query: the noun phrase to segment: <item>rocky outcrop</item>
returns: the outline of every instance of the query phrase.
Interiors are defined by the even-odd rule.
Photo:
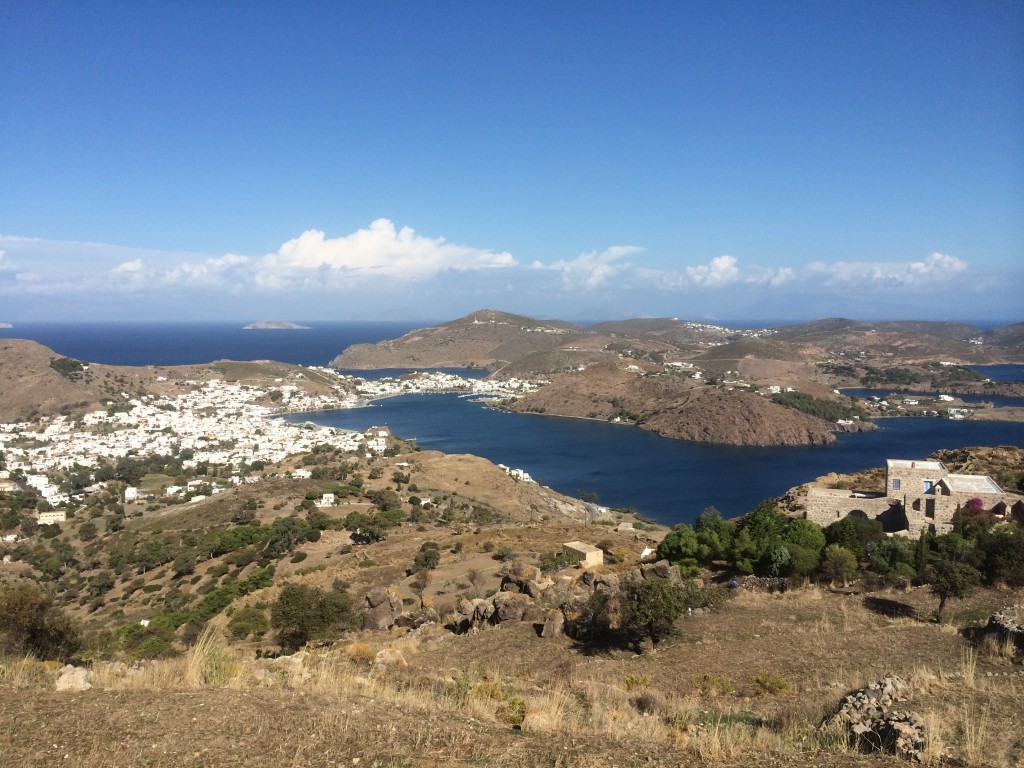
[[[985,628],[985,634],[992,634],[1001,639],[1010,639],[1014,644],[1017,650],[1024,651],[1024,605],[1017,604],[993,613],[989,618]]]
[[[513,562],[506,565],[501,572],[502,578],[499,590],[503,592],[519,592],[535,599],[539,598],[542,593],[553,586],[553,582],[550,578],[544,577],[540,569],[535,566],[518,562]]]
[[[368,592],[366,596],[363,617],[363,628],[370,630],[386,630],[394,626],[403,611],[403,603],[396,591],[387,587],[376,587]]]
[[[61,672],[55,684],[55,690],[61,692],[80,692],[88,690],[92,688],[89,671],[83,668],[67,665],[61,669]]]
[[[921,760],[928,739],[923,722],[916,713],[895,709],[897,704],[907,701],[910,697],[910,685],[900,678],[893,675],[847,695],[842,701],[838,712],[824,724],[840,725],[848,729],[852,746],[866,752],[885,751],[907,759]]]

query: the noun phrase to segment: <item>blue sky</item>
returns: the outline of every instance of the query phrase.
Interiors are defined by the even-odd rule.
[[[712,320],[800,320],[826,316],[1022,321],[1024,234],[1024,2],[520,2],[516,3],[10,2],[4,3],[0,39],[0,321],[155,319],[447,319],[483,307],[576,321],[663,315]]]

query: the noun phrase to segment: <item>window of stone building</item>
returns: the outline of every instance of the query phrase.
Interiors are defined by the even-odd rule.
[[[901,483],[900,479],[893,479],[892,482],[892,490],[898,491],[901,487]]]

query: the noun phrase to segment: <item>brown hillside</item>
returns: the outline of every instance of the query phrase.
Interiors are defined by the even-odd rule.
[[[201,365],[167,367],[153,366],[136,367],[103,365],[84,361],[61,372],[50,365],[54,362],[68,359],[35,341],[3,338],[0,342],[0,422],[14,422],[58,414],[75,414],[96,408],[108,401],[123,401],[126,394],[135,397],[150,394],[174,394],[187,386],[184,381],[206,381],[212,379],[269,386],[283,379],[314,394],[324,394],[339,385],[337,381],[324,379],[323,375],[300,366],[268,361],[244,362],[223,360]]]
[[[643,376],[625,369],[625,365],[620,362],[595,365],[582,372],[574,372],[556,378],[551,384],[524,398],[507,405],[511,410],[606,420],[618,417],[625,421],[639,420],[639,426],[669,438],[738,445],[788,445],[831,444],[835,439],[827,422],[773,403],[763,397],[735,390],[713,389],[686,377],[667,375]]]
[[[580,335],[581,330],[563,323],[549,323],[490,310],[484,310],[445,324],[413,331],[398,339],[372,344],[353,345],[333,359],[330,364],[334,368],[353,369],[439,367],[493,367],[503,362],[510,362],[536,352],[551,350],[567,344]]]
[[[659,412],[646,421],[643,426],[663,436],[680,439],[736,445],[768,446],[783,445],[827,445],[836,442],[828,422],[776,404],[760,396],[738,391],[712,390],[701,393],[685,404]]]

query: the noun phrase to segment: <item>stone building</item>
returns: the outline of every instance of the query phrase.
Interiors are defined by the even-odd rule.
[[[577,559],[583,568],[587,568],[603,564],[604,554],[602,550],[596,547],[580,541],[572,541],[563,544],[563,551],[567,554]]]
[[[916,538],[923,529],[939,534],[951,532],[953,526],[953,517],[957,509],[977,499],[983,508],[998,514],[1020,514],[1024,509],[1024,499],[1008,495],[988,476],[950,473],[942,463],[937,461],[888,459],[886,465],[886,492],[882,494],[820,488],[809,488],[804,517],[824,527],[849,515],[881,520],[886,531]]]

